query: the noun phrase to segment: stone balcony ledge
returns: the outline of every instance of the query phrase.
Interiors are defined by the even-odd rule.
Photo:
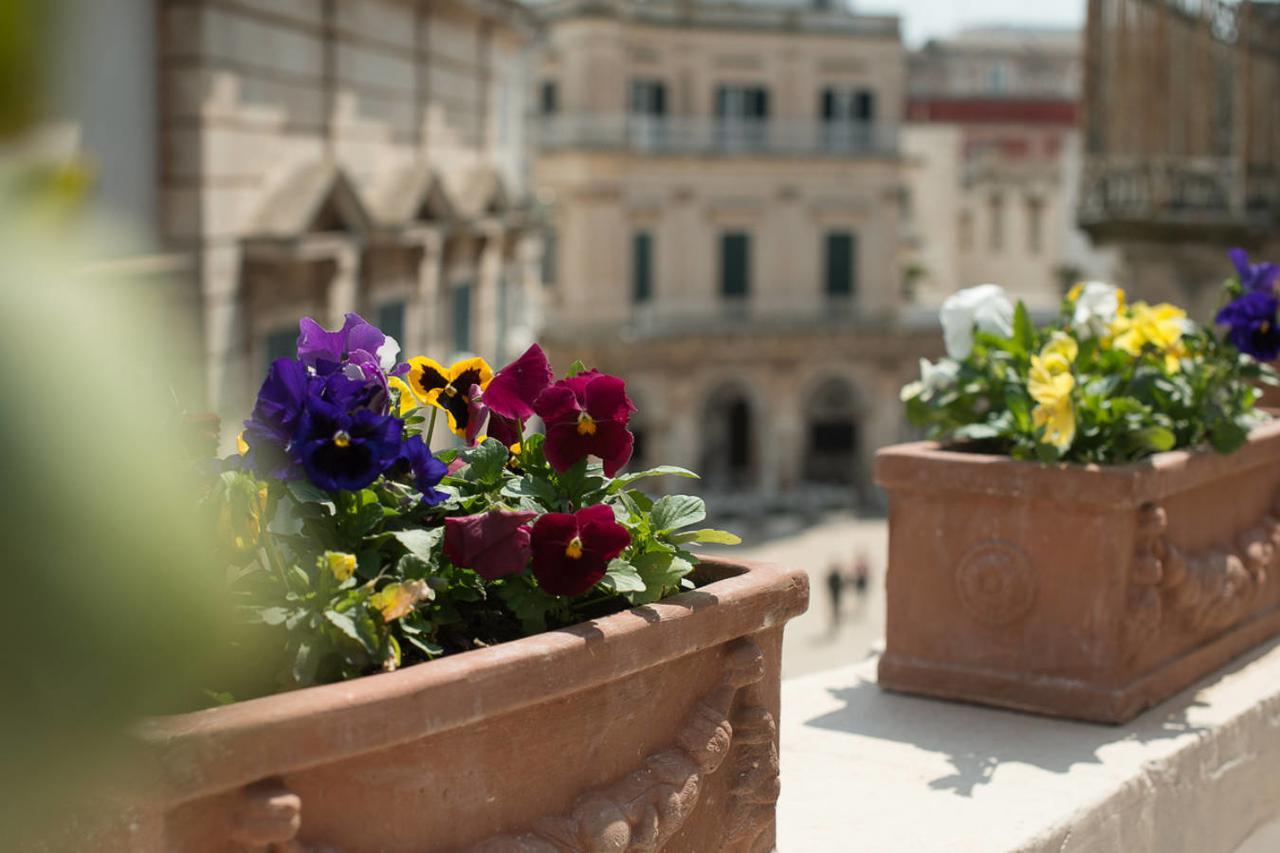
[[[875,660],[789,680],[782,686],[782,797],[778,807],[780,851],[908,851],[1066,853],[1118,851],[1125,853],[1273,853],[1280,850],[1280,645],[1279,641],[1247,656],[1125,726],[1107,727],[886,693],[875,684]]]

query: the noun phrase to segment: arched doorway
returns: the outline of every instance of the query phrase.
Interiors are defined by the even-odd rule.
[[[754,488],[757,482],[758,458],[755,415],[751,401],[742,389],[733,385],[726,385],[718,388],[707,397],[701,421],[703,442],[699,470],[708,491],[739,491]]]
[[[862,482],[861,459],[861,406],[855,390],[849,382],[838,378],[830,378],[816,386],[805,402],[805,422],[806,444],[802,471],[805,482],[838,486],[860,486]]]

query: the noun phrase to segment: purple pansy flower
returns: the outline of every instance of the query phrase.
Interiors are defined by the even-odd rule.
[[[289,448],[298,422],[304,409],[311,380],[305,366],[295,359],[281,358],[273,362],[259,391],[250,419],[246,421],[243,437],[248,449],[244,461],[246,467],[263,475],[281,479],[288,479],[298,476],[296,461],[289,455]]]
[[[400,458],[403,424],[399,419],[362,408],[350,413],[313,395],[300,418],[291,451],[301,462],[310,480],[319,487],[330,490],[359,490],[369,485]]]
[[[395,373],[397,367],[395,359],[400,349],[397,342],[355,313],[348,313],[340,330],[328,331],[312,318],[306,317],[299,322],[300,332],[297,344],[298,358],[308,366],[324,372],[322,364],[341,365],[351,359],[353,353],[360,352],[368,354],[369,358],[384,371]]]
[[[1237,271],[1240,283],[1245,292],[1254,292],[1273,293],[1277,280],[1280,276],[1280,265],[1266,262],[1251,265],[1247,252],[1241,248],[1233,248],[1228,253]]]
[[[1271,290],[1250,290],[1222,308],[1216,316],[1216,322],[1227,327],[1227,339],[1238,349],[1260,361],[1272,361],[1280,357],[1280,328],[1277,324],[1277,313],[1280,309],[1280,301]]]
[[[412,435],[402,443],[398,460],[393,467],[397,470],[403,466],[412,480],[413,485],[422,495],[422,504],[429,506],[433,506],[445,500],[449,495],[434,488],[448,472],[448,466],[434,456],[420,435]]]

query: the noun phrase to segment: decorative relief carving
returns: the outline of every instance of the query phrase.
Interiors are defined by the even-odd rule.
[[[619,853],[653,853],[661,850],[692,814],[708,777],[724,765],[731,776],[726,836],[733,848],[748,853],[773,849],[769,829],[779,792],[777,726],[759,685],[764,676],[764,654],[754,642],[743,637],[729,645],[723,678],[694,708],[670,747],[650,754],[638,769],[613,784],[581,795],[567,815],[543,818],[525,835],[495,837],[470,849],[475,853],[564,853],[580,851]],[[295,840],[301,825],[301,798],[275,779],[244,787],[232,821],[230,839],[239,850],[267,853],[340,853],[336,848],[303,844]]]
[[[1013,543],[993,539],[978,543],[962,557],[955,574],[960,600],[965,609],[975,620],[991,626],[1007,625],[1023,617],[1031,610],[1035,598],[1036,578],[1027,555]]]
[[[1266,582],[1280,552],[1280,493],[1269,510],[1259,521],[1221,545],[1190,553],[1167,541],[1168,518],[1163,506],[1146,503],[1139,511],[1135,550],[1129,576],[1129,616],[1125,625],[1126,648],[1135,655],[1160,628],[1176,625],[1193,634],[1204,635],[1227,628],[1245,617]]]
[[[688,819],[697,804],[707,777],[726,764],[733,777],[730,794],[728,840],[740,850],[755,852],[763,844],[770,846],[767,831],[778,795],[777,728],[758,686],[764,675],[764,656],[756,644],[745,637],[730,646],[723,680],[697,704],[671,747],[649,755],[640,768],[610,786],[581,795],[568,815],[541,819],[526,835],[496,837],[472,848],[472,853],[568,853],[572,851],[647,853],[661,850]]]

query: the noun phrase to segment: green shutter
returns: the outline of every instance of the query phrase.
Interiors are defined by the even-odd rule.
[[[453,317],[453,333],[454,351],[459,352],[471,352],[471,283],[464,283],[456,285],[453,289],[452,311]]]
[[[402,300],[381,304],[377,310],[375,324],[383,334],[392,337],[399,343],[404,344],[404,331],[406,308],[406,303]]]
[[[732,298],[745,298],[750,291],[749,235],[742,232],[728,232],[721,235],[721,296]]]
[[[849,231],[833,231],[826,234],[825,265],[825,291],[830,296],[845,297],[853,295],[856,289],[856,245],[855,236]]]
[[[648,302],[652,296],[652,235],[647,232],[638,232],[633,235],[632,254],[632,289],[633,301],[638,304]]]
[[[264,348],[266,365],[268,366],[279,358],[297,358],[297,341],[299,334],[297,328],[289,327],[272,331],[266,335]]]

